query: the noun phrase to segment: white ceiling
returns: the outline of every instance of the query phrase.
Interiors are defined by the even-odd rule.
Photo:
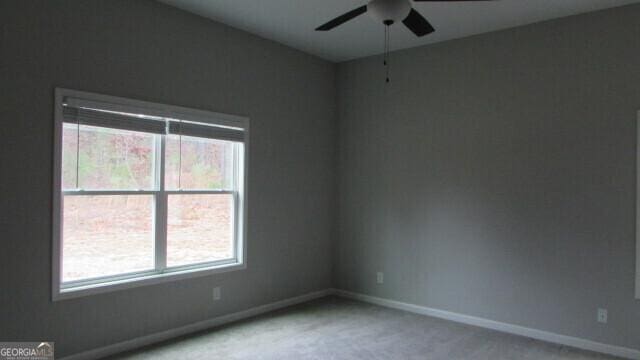
[[[339,15],[367,3],[366,0],[165,0],[159,1],[278,42],[331,61],[337,62],[381,53],[383,49],[384,27],[365,14],[328,32],[315,32],[315,28]],[[467,36],[571,15],[640,2],[640,0],[499,0],[482,2],[414,3],[413,7],[429,20],[435,28],[436,32],[421,38],[415,36],[400,23],[391,27],[391,50],[414,47]]]

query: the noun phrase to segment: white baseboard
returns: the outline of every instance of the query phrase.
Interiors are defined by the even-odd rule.
[[[275,302],[263,305],[238,312],[206,320],[169,330],[144,336],[94,349],[61,358],[61,360],[92,360],[128,351],[181,336],[212,328],[279,309],[306,302],[329,295],[333,293],[332,288],[323,290]]]
[[[495,321],[487,319],[445,311],[383,298],[336,289],[327,289],[271,303],[234,313],[210,319],[173,329],[90,350],[62,358],[61,360],[92,360],[132,350],[177,337],[204,330],[294,305],[306,302],[329,295],[335,295],[382,306],[434,317],[522,336],[553,343],[616,356],[624,358],[640,360],[640,350],[611,345],[578,338]]]
[[[520,326],[504,323],[482,318],[445,311],[373,296],[350,292],[344,290],[334,289],[332,294],[347,298],[387,307],[448,320],[526,337],[553,343],[625,358],[630,359],[640,359],[640,350],[611,345],[588,340]]]

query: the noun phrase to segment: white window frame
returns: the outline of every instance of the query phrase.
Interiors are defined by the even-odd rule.
[[[131,288],[245,269],[247,249],[246,235],[249,138],[249,118],[181,107],[61,88],[55,88],[54,121],[53,233],[52,240],[52,300],[54,301]],[[243,180],[234,184],[234,191],[200,190],[164,190],[164,180],[163,161],[156,160],[155,170],[160,183],[158,189],[146,191],[63,191],[61,185],[63,109],[64,98],[77,98],[87,102],[94,102],[104,109],[106,105],[109,110],[142,114],[244,129],[244,146],[234,146],[234,161],[243,166],[237,166],[234,178]],[[91,195],[95,193],[105,195],[152,194],[156,200],[154,220],[155,227],[154,246],[162,247],[160,251],[155,251],[155,268],[151,270],[62,283],[62,208],[64,195]],[[167,196],[171,194],[235,194],[234,233],[235,259],[201,263],[169,268],[166,267],[166,212]],[[161,156],[163,156],[165,137],[162,136],[160,141]]]
[[[637,123],[636,150],[636,259],[636,267],[635,290],[635,298],[640,300],[640,111],[638,111],[637,116]]]

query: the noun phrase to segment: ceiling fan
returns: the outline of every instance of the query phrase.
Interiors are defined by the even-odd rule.
[[[354,18],[367,12],[375,19],[382,22],[385,26],[390,26],[401,20],[405,26],[417,36],[421,37],[435,31],[433,27],[419,12],[412,8],[410,0],[370,0],[367,5],[364,5],[339,16],[315,29],[317,31],[328,31]],[[493,0],[412,0],[415,2],[464,2],[487,1]]]
[[[434,27],[417,11],[411,6],[411,0],[370,0],[367,4],[350,11],[331,20],[315,29],[317,31],[328,31],[367,12],[376,20],[382,22],[385,26],[385,35],[384,64],[387,68],[387,77],[386,81],[389,82],[388,72],[389,32],[389,27],[400,20],[416,36],[421,37],[434,32]],[[494,0],[412,0],[416,2],[459,2],[492,1]]]

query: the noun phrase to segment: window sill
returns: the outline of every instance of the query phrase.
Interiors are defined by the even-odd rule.
[[[246,269],[246,263],[235,262],[234,263],[169,272],[138,276],[121,280],[108,281],[95,284],[79,286],[61,289],[54,289],[52,296],[52,301],[57,301],[122,290],[182,280],[205,276],[220,273]]]

